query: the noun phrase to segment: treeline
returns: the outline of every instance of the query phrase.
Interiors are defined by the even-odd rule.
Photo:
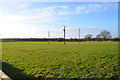
[[[60,42],[64,41],[65,40],[63,38],[49,38],[51,39],[45,38],[5,38],[7,39],[2,39],[2,42],[17,42],[30,41],[42,41],[40,42],[44,41],[42,42],[46,41],[44,42],[50,41],[54,41],[52,42],[56,41]],[[72,38],[68,39],[65,39],[66,42],[67,41],[75,42],[78,41],[120,41],[120,38],[113,38],[107,39],[101,38],[97,39],[99,38],[93,38],[89,39],[83,38],[80,39],[76,38]]]
[[[94,39],[92,34],[87,34],[83,37],[85,38],[79,38],[81,39],[77,38],[68,38],[70,39],[62,38],[10,38],[2,39],[2,42],[12,42],[25,41],[59,41],[57,42],[66,41],[120,41],[120,38],[112,38],[110,31],[104,30],[102,30],[98,35],[97,34],[95,38],[94,36]],[[79,36],[80,36],[80,35],[79,34]]]

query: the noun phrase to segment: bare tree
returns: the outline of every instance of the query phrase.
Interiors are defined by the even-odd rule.
[[[106,42],[106,39],[111,38],[111,35],[109,31],[103,30],[100,32],[100,37],[102,37]]]
[[[87,34],[86,36],[85,34],[85,39],[86,39],[90,41],[90,39],[94,36],[91,34]]]
[[[96,37],[97,40],[101,40],[99,39],[103,36],[100,34],[99,33]]]

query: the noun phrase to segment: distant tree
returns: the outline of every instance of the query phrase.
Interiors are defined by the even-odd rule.
[[[116,38],[111,39],[114,41],[119,41],[120,39],[116,37]]]
[[[100,35],[99,33],[96,37],[97,39],[102,37],[101,33]]]
[[[96,36],[96,40],[100,40],[100,39],[102,36],[103,35],[99,34]]]
[[[85,39],[90,41],[91,37],[92,39],[92,34],[87,34],[86,36],[85,34]]]
[[[102,37],[106,42],[106,38],[107,39],[111,38],[111,35],[109,31],[103,30],[101,31],[99,36]]]
[[[74,39],[72,37],[68,40],[70,41],[73,41]]]
[[[78,39],[76,38],[74,38],[74,41],[78,41]]]

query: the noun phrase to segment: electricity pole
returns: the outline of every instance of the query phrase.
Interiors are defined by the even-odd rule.
[[[66,37],[65,29],[65,25],[63,30],[64,32],[64,46],[66,44],[65,41],[65,35]]]
[[[48,44],[50,44],[50,31],[48,31]]]
[[[80,44],[80,27],[79,29],[79,46]]]

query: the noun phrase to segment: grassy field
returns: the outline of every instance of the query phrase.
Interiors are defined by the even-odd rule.
[[[3,42],[3,52],[2,56],[3,62],[3,71],[5,71],[10,77],[14,79],[15,78],[115,78],[119,76],[118,72],[118,43],[116,42],[112,42],[106,41],[108,42],[81,42],[80,45],[76,42],[69,42],[65,45],[62,44],[64,43],[59,42],[55,42],[50,44],[50,45],[46,42]]]

